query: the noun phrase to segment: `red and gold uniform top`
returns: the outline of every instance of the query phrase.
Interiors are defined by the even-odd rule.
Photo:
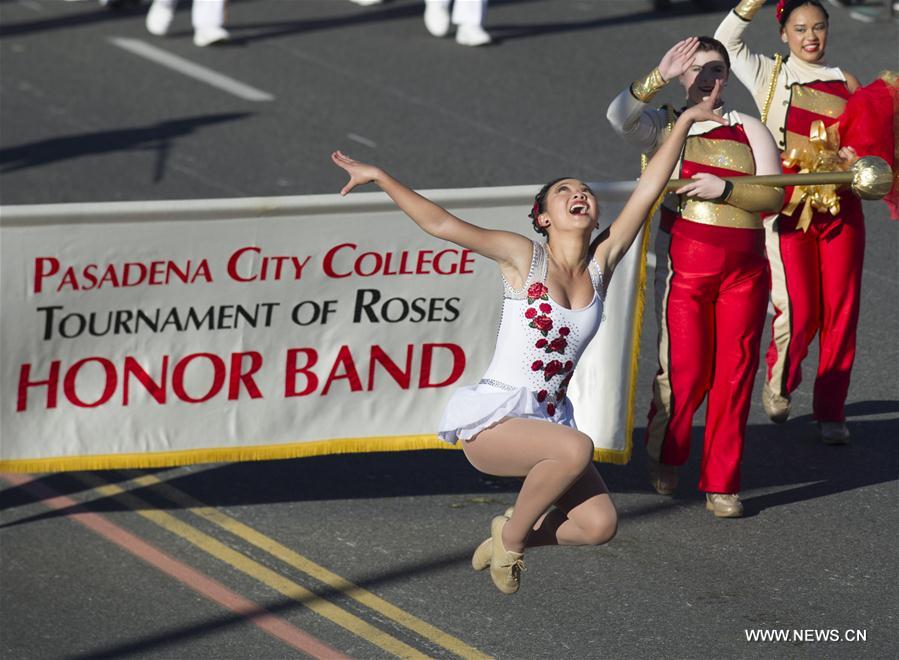
[[[784,152],[787,156],[800,157],[805,154],[814,154],[819,150],[812,140],[829,141],[832,150],[838,146],[837,124],[844,110],[850,95],[846,82],[841,80],[830,80],[791,84],[783,135]],[[785,167],[785,171],[798,171],[798,167]],[[831,136],[826,135],[828,128]]]
[[[679,178],[690,178],[699,173],[707,173],[722,177],[736,177],[756,174],[756,165],[751,146],[738,112],[730,111],[724,115],[730,123],[726,126],[713,122],[701,122],[693,125],[686,141],[679,167]],[[763,229],[761,213],[746,211],[726,203],[684,197],[680,200],[679,214],[683,219],[706,225],[739,229]]]

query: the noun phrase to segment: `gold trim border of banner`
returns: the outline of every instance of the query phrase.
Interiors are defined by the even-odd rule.
[[[96,470],[173,467],[202,463],[217,463],[270,460],[311,457],[338,454],[422,450],[456,450],[461,448],[442,441],[433,435],[412,435],[359,438],[346,438],[272,445],[195,449],[163,452],[108,454],[28,459],[0,460],[0,472],[31,473]],[[625,450],[595,449],[594,460],[616,464],[627,464],[629,451]]]
[[[646,295],[647,265],[647,257],[649,246],[651,220],[661,205],[665,195],[664,191],[656,201],[650,211],[645,222],[638,261],[638,279],[636,287],[636,298],[632,322],[632,337],[630,371],[629,376],[630,381],[627,402],[627,413],[625,427],[625,446],[623,450],[596,450],[612,454],[606,458],[594,459],[615,464],[627,464],[632,456],[635,409],[641,339]]]

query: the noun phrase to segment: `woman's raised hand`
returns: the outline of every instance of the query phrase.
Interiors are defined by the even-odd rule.
[[[710,95],[701,102],[690,107],[681,114],[681,119],[693,122],[710,121],[714,121],[723,125],[728,125],[728,120],[724,117],[715,113],[714,110],[719,104],[723,84],[720,79],[715,81],[715,85]]]
[[[340,195],[345,195],[358,185],[362,185],[376,180],[382,173],[381,169],[375,166],[353,160],[338,150],[331,154],[331,158],[334,163],[346,171],[349,175],[350,179],[346,185],[340,190]]]
[[[699,41],[697,37],[690,37],[676,43],[662,58],[658,66],[659,72],[665,80],[667,82],[683,74],[692,64],[699,45]]]

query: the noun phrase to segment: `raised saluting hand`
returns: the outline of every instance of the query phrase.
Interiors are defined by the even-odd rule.
[[[668,50],[662,58],[658,66],[659,72],[667,83],[668,82],[686,72],[692,64],[699,45],[699,41],[697,37],[690,37],[678,42]]]

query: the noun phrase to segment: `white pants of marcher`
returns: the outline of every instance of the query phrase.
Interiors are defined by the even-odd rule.
[[[225,22],[225,8],[226,0],[194,0],[192,6],[192,24],[194,29],[200,29],[214,27],[223,27]],[[158,4],[167,6],[174,10],[177,5],[179,0],[153,0],[153,4]]]
[[[486,8],[488,0],[455,0],[453,3],[451,18],[452,23],[456,25],[482,25],[486,11]],[[426,4],[434,3],[448,9],[452,0],[425,0]]]

